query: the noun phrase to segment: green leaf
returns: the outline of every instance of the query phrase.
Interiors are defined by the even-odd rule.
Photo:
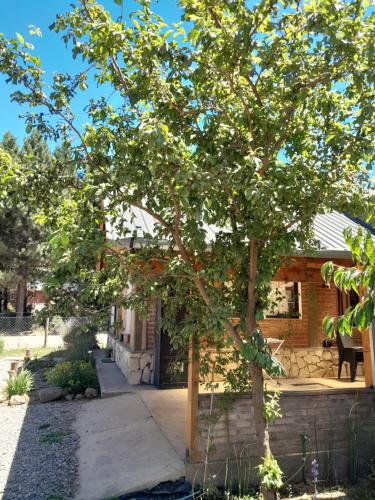
[[[19,42],[23,45],[25,44],[25,43],[24,39],[20,33],[16,32],[16,36]]]

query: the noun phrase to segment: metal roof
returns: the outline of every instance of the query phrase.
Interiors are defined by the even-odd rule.
[[[318,249],[310,256],[334,258],[350,258],[351,254],[345,242],[343,233],[344,229],[350,227],[356,233],[359,227],[369,229],[374,234],[374,230],[366,224],[357,219],[353,219],[344,214],[335,211],[325,214],[316,215],[313,225],[316,239],[318,244]],[[131,211],[124,213],[121,219],[129,231],[125,234],[119,234],[115,224],[109,220],[106,222],[106,234],[108,240],[116,242],[122,246],[128,247],[131,243],[132,237],[136,234],[136,241],[143,242],[147,241],[147,237],[155,235],[154,228],[157,223],[152,216],[139,208],[133,207]],[[218,230],[218,228],[206,225],[205,227],[207,244],[213,241]]]

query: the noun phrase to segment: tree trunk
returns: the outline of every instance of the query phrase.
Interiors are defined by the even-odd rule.
[[[263,416],[263,406],[265,401],[264,386],[264,381],[262,368],[255,364],[252,364],[251,368],[252,378],[252,396],[254,411],[254,421],[256,436],[257,457],[265,457],[271,454],[268,425]],[[266,490],[262,489],[264,500],[271,500],[275,499],[275,492],[272,490]]]
[[[271,454],[268,425],[263,415],[263,406],[265,402],[264,385],[264,381],[262,367],[254,363],[251,364],[252,382],[252,398],[254,410],[254,421],[256,436],[256,445],[259,461],[263,458]],[[251,239],[249,245],[248,278],[247,301],[247,314],[246,318],[247,336],[253,336],[257,326],[256,321],[256,288],[257,266],[258,253],[256,240]],[[262,489],[262,492],[264,500],[273,500],[275,497],[275,491]]]
[[[4,288],[3,294],[4,292],[3,304],[3,308],[4,312],[7,312],[8,308],[9,297],[9,293],[8,288]]]
[[[23,317],[25,309],[26,289],[26,284],[25,280],[20,280],[17,286],[17,293],[16,312],[16,316],[19,317]]]

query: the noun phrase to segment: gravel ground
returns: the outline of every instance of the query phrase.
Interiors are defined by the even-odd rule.
[[[78,436],[72,429],[72,424],[78,411],[85,402],[71,401],[73,402],[59,401],[42,404],[38,403],[11,407],[4,403],[0,405],[0,497],[4,500],[56,500],[72,498],[75,487],[78,464],[76,456],[76,450],[78,446]],[[6,360],[5,370],[0,360],[0,375],[8,369],[9,360]]]

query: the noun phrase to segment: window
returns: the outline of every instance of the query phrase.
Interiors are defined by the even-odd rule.
[[[273,281],[271,285],[272,289],[269,297],[270,301],[270,304],[268,308],[265,312],[265,318],[300,318],[301,314],[300,293],[300,283],[294,282],[287,282]]]

